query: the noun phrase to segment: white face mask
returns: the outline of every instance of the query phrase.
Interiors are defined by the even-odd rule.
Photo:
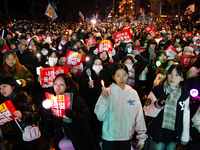
[[[41,53],[45,56],[48,54],[48,50],[46,49],[42,49]]]
[[[194,54],[199,55],[200,51],[198,50],[194,52],[196,53]]]
[[[179,43],[180,41],[180,39],[176,39],[176,42]]]
[[[128,53],[131,53],[132,52],[132,48],[130,47],[128,48],[127,49]]]
[[[176,50],[179,52],[181,52],[182,48],[181,47],[177,47]]]
[[[103,68],[103,66],[101,65],[93,65],[92,69],[98,74]]]
[[[49,60],[49,66],[53,67],[54,66],[55,66],[58,60],[58,58],[55,58],[49,57],[48,62]]]
[[[132,65],[128,64],[125,64],[129,71],[130,70],[132,69]]]

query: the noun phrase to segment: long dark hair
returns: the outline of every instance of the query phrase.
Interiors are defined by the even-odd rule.
[[[124,57],[121,61],[121,63],[125,64],[124,63],[125,61],[129,59],[133,62],[132,63],[133,65],[135,61],[134,60],[132,56],[127,55],[127,56]]]
[[[11,76],[3,78],[0,80],[0,85],[5,84],[7,84],[11,86],[12,88],[13,86],[13,92],[18,93],[20,93],[22,90],[18,83],[17,84],[16,80]]]
[[[121,63],[119,63],[115,65],[113,69],[113,74],[112,75],[114,76],[117,70],[121,69],[125,70],[128,75],[128,68],[126,67],[127,66]]]
[[[176,68],[177,73],[183,78],[183,81],[180,81],[181,88],[182,86],[183,88],[186,84],[186,71],[184,67],[185,66],[179,65],[172,65],[167,72],[166,77],[167,78],[164,80],[168,80],[167,79],[168,74],[171,74],[174,68],[175,70]]]
[[[68,87],[65,92],[72,92],[74,96],[79,95],[78,90],[78,86],[75,82],[69,75],[62,73],[60,74],[59,74],[55,77],[54,82],[55,82],[58,77],[61,77],[64,81],[67,87]],[[55,92],[53,89],[53,93],[55,96]]]

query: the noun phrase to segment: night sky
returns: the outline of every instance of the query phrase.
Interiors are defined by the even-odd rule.
[[[22,19],[22,18],[26,19],[32,16],[30,8],[31,2],[32,0],[1,0],[0,11],[0,19],[8,18],[7,17],[5,9],[5,1],[7,1],[8,5],[8,9],[10,16],[11,20],[16,19]],[[112,7],[113,5],[113,0],[93,0],[94,4],[94,7],[97,6],[98,6],[98,8],[94,10],[97,11],[105,13],[107,7]],[[38,5],[38,2],[41,2],[41,6],[35,6],[36,9],[35,10],[38,16],[42,17],[40,18],[45,18],[44,13],[46,9],[47,3],[48,5],[48,0],[34,0],[35,1],[35,5]],[[115,0],[115,5],[119,4],[116,2],[122,1],[120,0]],[[56,3],[62,0],[54,0],[55,4]],[[75,1],[77,0],[71,0],[71,2]],[[90,0],[84,0],[85,2]],[[69,3],[69,0],[65,0],[68,1]],[[117,7],[118,6],[114,7],[117,8]],[[89,8],[92,9],[94,9],[93,8]],[[59,14],[58,15],[59,17]]]

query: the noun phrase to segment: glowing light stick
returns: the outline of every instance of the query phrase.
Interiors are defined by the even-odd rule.
[[[23,83],[19,80],[16,80],[16,82],[20,85]]]
[[[52,105],[53,104],[51,100],[47,99],[42,102],[42,106],[46,109],[49,109]]]
[[[199,93],[197,89],[191,89],[190,91],[190,95],[193,97],[197,97]]]
[[[2,32],[2,39],[4,36],[4,29]]]

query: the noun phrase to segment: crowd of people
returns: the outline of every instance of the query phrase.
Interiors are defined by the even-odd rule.
[[[192,96],[190,91],[195,88],[200,92],[200,77],[199,73],[200,69],[200,31],[194,28],[172,29],[165,23],[159,24],[154,24],[156,36],[152,37],[152,34],[145,29],[149,25],[124,23],[118,24],[106,23],[91,25],[85,23],[77,24],[32,23],[30,22],[20,21],[1,26],[0,51],[0,103],[11,100],[15,108],[14,115],[22,120],[15,120],[0,126],[0,149],[7,150],[29,150],[27,149],[49,150],[51,145],[56,150],[65,150],[69,149],[82,150],[129,150],[133,149],[146,150],[196,150],[200,149],[200,102],[198,94],[196,96]],[[73,121],[70,123],[64,122],[63,118],[59,118],[53,115],[51,109],[46,109],[41,105],[46,98],[45,91],[54,95],[66,93],[73,93],[72,109],[65,109],[65,115]],[[56,76],[51,87],[43,88],[41,86],[42,77],[38,72],[38,67],[43,68],[48,67],[65,66],[67,65],[69,69],[69,74],[61,73]],[[24,129],[28,126],[33,125],[38,126],[41,132],[41,136],[35,140],[27,142],[23,140],[21,131],[15,121]],[[68,50],[85,55],[83,62],[80,65],[72,66],[66,64],[66,55]],[[113,34],[125,29],[130,29],[132,40],[127,42],[122,40],[118,44],[114,41]],[[98,43],[104,39],[110,40],[113,46],[111,51],[98,51]],[[187,66],[181,63],[183,55],[188,56],[194,56],[195,60]],[[174,48],[177,53],[176,55],[170,55],[166,51],[170,46]],[[97,42],[93,45],[87,45],[86,39],[95,38]],[[185,33],[193,33],[186,36]]]

